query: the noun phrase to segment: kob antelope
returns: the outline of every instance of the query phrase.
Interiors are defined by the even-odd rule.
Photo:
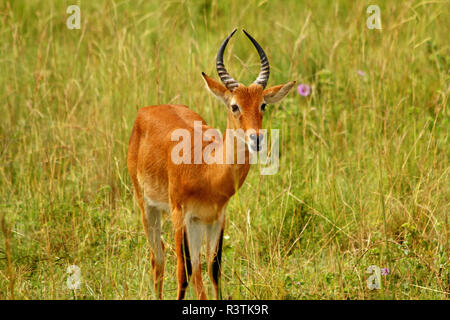
[[[170,211],[174,227],[177,262],[177,299],[183,299],[188,285],[188,281],[192,278],[198,299],[207,299],[201,276],[200,250],[204,237],[206,241],[206,254],[208,262],[208,271],[214,287],[216,299],[221,297],[219,283],[221,271],[221,254],[225,221],[225,209],[229,200],[242,185],[250,168],[250,152],[258,151],[264,138],[261,133],[263,115],[266,105],[275,103],[283,99],[295,83],[295,81],[265,89],[269,75],[269,63],[266,55],[260,45],[244,30],[246,35],[257,49],[261,65],[260,73],[254,83],[247,87],[237,82],[228,74],[223,62],[223,55],[228,41],[236,31],[235,29],[223,42],[216,57],[216,67],[221,83],[201,73],[208,89],[226,105],[228,110],[227,127],[230,131],[253,132],[244,136],[245,144],[241,144],[245,150],[234,149],[235,135],[225,133],[216,152],[220,151],[224,159],[231,156],[234,160],[238,152],[243,151],[245,155],[244,163],[236,163],[228,161],[213,163],[174,163],[171,158],[172,151],[177,142],[172,140],[171,135],[176,129],[186,129],[194,137],[194,121],[200,121],[203,129],[211,129],[199,115],[183,105],[159,105],[145,107],[139,110],[130,136],[127,164],[142,215],[142,221],[151,249],[151,260],[154,276],[154,286],[157,297],[162,298],[164,266],[164,246],[161,237],[161,211]],[[200,148],[204,148],[210,143],[202,140]],[[194,153],[194,145],[190,144]]]

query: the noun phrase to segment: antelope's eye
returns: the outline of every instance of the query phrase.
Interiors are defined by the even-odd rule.
[[[260,106],[261,110],[261,111],[265,111],[266,104],[264,103]]]
[[[234,104],[230,107],[232,108],[232,112],[235,113],[239,111],[239,106],[235,104]]]

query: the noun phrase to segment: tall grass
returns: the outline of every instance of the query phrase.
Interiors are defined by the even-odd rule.
[[[81,30],[66,29],[68,1],[1,1],[0,7],[0,299],[154,299],[149,252],[126,168],[127,143],[138,108],[157,103],[184,103],[203,116],[210,125],[225,129],[226,110],[204,88],[201,71],[215,77],[215,53],[225,36],[236,27],[245,28],[264,46],[272,67],[269,85],[295,80],[313,86],[312,96],[305,98],[293,92],[278,106],[268,106],[263,127],[280,130],[280,171],[274,176],[261,176],[254,167],[238,195],[228,205],[223,260],[223,297],[240,299],[447,299],[450,292],[448,242],[449,179],[448,106],[450,58],[448,37],[449,1],[427,1],[377,2],[381,9],[382,30],[369,30],[366,25],[368,1],[315,1],[308,3],[297,1],[74,1],[81,7]],[[225,56],[228,70],[240,82],[249,83],[258,75],[259,61],[255,50],[241,32],[230,43]],[[166,247],[165,299],[176,297],[175,256],[170,216],[166,214],[163,228]],[[368,290],[366,268],[371,265],[389,268],[390,274],[382,277],[382,290]],[[74,264],[81,268],[81,290],[66,289],[67,267]],[[196,297],[191,287],[186,297]]]

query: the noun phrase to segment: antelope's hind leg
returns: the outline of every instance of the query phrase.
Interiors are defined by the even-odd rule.
[[[162,295],[164,274],[164,246],[163,242],[161,238],[161,217],[162,213],[160,209],[148,203],[148,201],[145,201],[145,214],[143,211],[143,222],[144,226],[151,249],[151,262],[153,270],[154,278],[154,285],[155,293],[159,299],[162,299]]]

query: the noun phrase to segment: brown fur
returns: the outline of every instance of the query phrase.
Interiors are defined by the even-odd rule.
[[[171,160],[171,150],[178,142],[171,141],[171,134],[175,129],[182,128],[187,129],[194,137],[194,121],[202,121],[203,131],[210,128],[199,115],[183,105],[157,105],[140,109],[133,127],[129,143],[128,158],[128,167],[142,215],[143,224],[148,236],[148,223],[145,211],[144,195],[157,202],[169,204],[174,225],[177,260],[178,298],[183,299],[190,275],[186,265],[185,240],[185,212],[195,212],[195,218],[207,225],[218,220],[231,196],[242,186],[250,167],[248,149],[245,150],[245,164],[174,164]],[[228,107],[228,118],[227,129],[253,129],[257,132],[261,129],[263,114],[260,109],[265,94],[272,95],[288,85],[265,90],[259,85],[253,84],[248,87],[241,85],[232,92],[219,82],[204,75],[205,81],[209,89],[227,105],[232,101],[240,106],[242,112],[237,117]],[[215,288],[216,298],[219,297],[218,280],[220,273],[220,253],[218,260],[216,255],[222,242],[224,223],[222,223],[221,235],[215,250],[209,256],[209,271]],[[164,268],[164,261],[155,261],[152,250],[152,264],[154,271],[154,284],[158,297],[162,299],[162,292]],[[206,296],[201,277],[201,267],[191,270],[195,289],[198,297],[205,300]],[[203,142],[204,149],[210,142]],[[226,148],[224,143],[224,159],[226,156]],[[224,133],[223,140],[228,138]],[[194,145],[193,140],[191,146],[193,151]]]

